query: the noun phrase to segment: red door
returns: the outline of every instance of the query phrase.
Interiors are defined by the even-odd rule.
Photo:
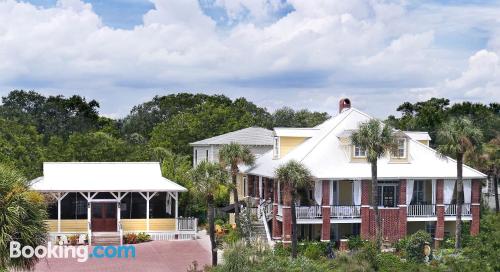
[[[117,203],[95,202],[91,204],[92,208],[91,226],[93,232],[117,232]]]

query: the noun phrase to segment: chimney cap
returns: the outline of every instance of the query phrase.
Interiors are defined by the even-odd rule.
[[[340,98],[339,105],[339,113],[343,112],[344,110],[352,108],[351,107],[351,103],[350,99],[346,98],[342,98],[341,100]]]

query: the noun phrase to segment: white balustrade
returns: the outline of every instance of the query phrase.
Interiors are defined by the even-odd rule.
[[[408,205],[407,210],[407,216],[410,217],[419,217],[434,216],[436,215],[435,210],[435,205],[429,204],[425,204],[427,205]]]
[[[360,217],[360,205],[333,205],[335,206],[331,206],[330,215],[331,218],[355,218]]]

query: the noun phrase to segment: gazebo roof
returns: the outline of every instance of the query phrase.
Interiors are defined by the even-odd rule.
[[[184,192],[188,190],[180,185],[163,177],[161,173],[160,164],[157,162],[45,162],[43,165],[43,172],[44,176],[32,180],[31,184],[31,188],[36,191],[45,192],[156,192],[160,191],[167,192]]]

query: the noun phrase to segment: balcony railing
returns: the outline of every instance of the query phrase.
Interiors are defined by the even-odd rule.
[[[450,215],[456,215],[457,213],[457,205],[455,204],[445,204],[445,215],[449,216]],[[471,204],[469,203],[464,203],[462,206],[462,215],[467,215],[465,216],[471,215]]]
[[[322,217],[321,206],[297,206],[296,209],[296,215],[297,219],[311,219],[320,218]]]
[[[197,220],[196,218],[188,217],[184,217],[186,218],[179,217],[178,219],[177,217],[178,230],[181,231],[196,231],[197,227]]]
[[[427,205],[408,205],[407,210],[407,216],[410,217],[423,217],[434,216],[436,215],[435,210],[435,205],[429,204],[425,204]]]
[[[331,218],[356,218],[360,217],[360,210],[361,206],[359,205],[333,205],[335,206],[331,206],[330,215]]]
[[[334,205],[329,207],[331,208],[330,214],[330,218],[360,218],[360,205]],[[322,210],[321,206],[317,205],[318,206],[296,206],[296,215],[297,219],[317,219],[322,218]],[[278,205],[278,216],[283,216],[282,205]]]

